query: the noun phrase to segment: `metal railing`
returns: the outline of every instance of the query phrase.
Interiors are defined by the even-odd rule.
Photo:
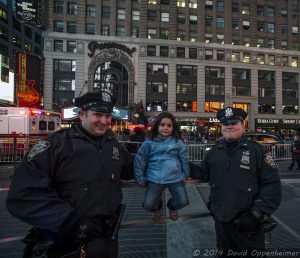
[[[0,163],[6,163],[19,162],[23,158],[26,153],[39,139],[39,137],[8,135],[4,136],[0,136]],[[191,144],[189,143],[187,144],[189,156],[189,160],[196,163],[201,162],[204,158],[207,152],[211,149],[214,144]],[[291,144],[276,144],[274,145],[268,144],[263,145],[267,152],[270,152],[275,160],[291,159]],[[136,154],[138,150],[142,144],[142,142],[120,141],[127,150],[131,153]]]

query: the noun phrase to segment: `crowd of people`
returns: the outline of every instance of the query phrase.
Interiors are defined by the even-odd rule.
[[[171,220],[178,220],[178,211],[189,204],[189,198],[186,189],[186,183],[191,179],[190,175],[187,149],[175,118],[170,112],[160,112],[145,141],[145,132],[141,129],[136,129],[133,135],[125,133],[129,140],[141,142],[141,147],[133,151],[135,158],[118,141],[113,133],[109,128],[111,124],[111,115],[115,100],[109,92],[101,91],[88,93],[75,99],[76,106],[80,107],[79,116],[81,122],[70,128],[50,134],[34,146],[26,155],[16,170],[8,194],[6,204],[8,211],[17,218],[33,227],[29,234],[24,240],[26,246],[23,258],[36,257],[87,257],[116,258],[118,254],[118,231],[123,212],[121,180],[135,179],[139,187],[145,188],[143,207],[153,214],[154,222],[161,220],[162,194],[165,189],[170,190],[171,196],[167,203]],[[228,250],[238,251],[265,250],[264,239],[265,225],[272,223],[271,215],[278,207],[281,201],[281,185],[276,164],[269,153],[265,153],[261,145],[244,137],[244,121],[247,115],[242,109],[227,107],[216,113],[221,125],[222,139],[209,151],[193,176],[210,184],[210,195],[208,207],[214,219],[217,243],[217,248],[221,251],[219,257],[227,257]]]

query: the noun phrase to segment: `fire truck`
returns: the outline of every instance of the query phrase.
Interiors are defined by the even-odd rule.
[[[49,111],[25,107],[0,107],[0,135],[18,135],[39,136],[46,135],[57,130],[61,129],[61,117],[60,113]]]

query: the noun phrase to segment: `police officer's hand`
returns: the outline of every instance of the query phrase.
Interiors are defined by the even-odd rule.
[[[248,211],[248,212],[243,213],[241,217],[236,226],[236,229],[240,232],[256,232],[258,228],[260,222],[259,219],[255,218],[252,214],[252,213]]]
[[[103,224],[99,222],[95,219],[85,216],[83,216],[76,222],[72,228],[70,233],[73,240],[74,241],[78,242],[83,243],[87,241],[90,241],[96,238],[100,238],[104,236],[103,229]]]

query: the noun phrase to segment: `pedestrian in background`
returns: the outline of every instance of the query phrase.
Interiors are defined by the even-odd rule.
[[[144,203],[144,208],[149,211],[154,213],[153,220],[159,220],[161,216],[162,201],[161,199],[163,191],[168,188],[172,196],[167,203],[170,213],[170,218],[175,221],[178,217],[177,210],[181,209],[189,204],[187,193],[185,187],[185,182],[189,177],[189,169],[187,148],[181,138],[181,133],[173,115],[167,112],[161,112],[158,116],[151,130],[150,139],[147,139],[142,145],[135,158],[134,165],[134,172],[137,183],[142,187],[146,187]]]
[[[248,140],[243,136],[244,130],[243,120],[247,117],[247,113],[243,109],[228,107],[221,110],[217,114],[217,118],[220,120],[223,139],[216,144],[207,154],[201,165],[199,172],[199,178],[209,181],[210,189],[209,208],[214,218],[217,241],[217,247],[219,250],[219,257],[228,257],[229,251],[244,252],[243,254],[236,257],[251,257],[251,250],[265,250],[263,223],[266,215],[269,216],[277,209],[281,201],[281,185],[276,164],[270,154],[264,152],[263,146],[253,141]]]
[[[292,160],[290,166],[288,167],[290,171],[291,170],[292,170],[294,166],[296,160],[298,166],[298,170],[300,170],[300,137],[297,135],[295,135],[293,139],[292,146],[291,144]]]
[[[118,254],[118,244],[117,235],[111,237],[118,218],[122,200],[121,186],[120,179],[129,179],[134,177],[130,167],[130,157],[121,145],[115,139],[113,133],[109,128],[111,124],[111,115],[115,101],[112,95],[104,91],[95,93],[89,92],[82,96],[75,99],[75,106],[82,108],[79,114],[81,123],[75,125],[71,128],[65,129],[49,135],[34,146],[26,155],[17,169],[13,179],[6,203],[8,211],[14,216],[24,222],[34,226],[34,230],[27,237],[26,257],[33,257],[39,251],[41,258],[43,252],[52,257],[59,257],[85,246],[85,250],[81,249],[81,254],[86,250],[86,257],[116,258]],[[42,247],[47,243],[46,248]]]

